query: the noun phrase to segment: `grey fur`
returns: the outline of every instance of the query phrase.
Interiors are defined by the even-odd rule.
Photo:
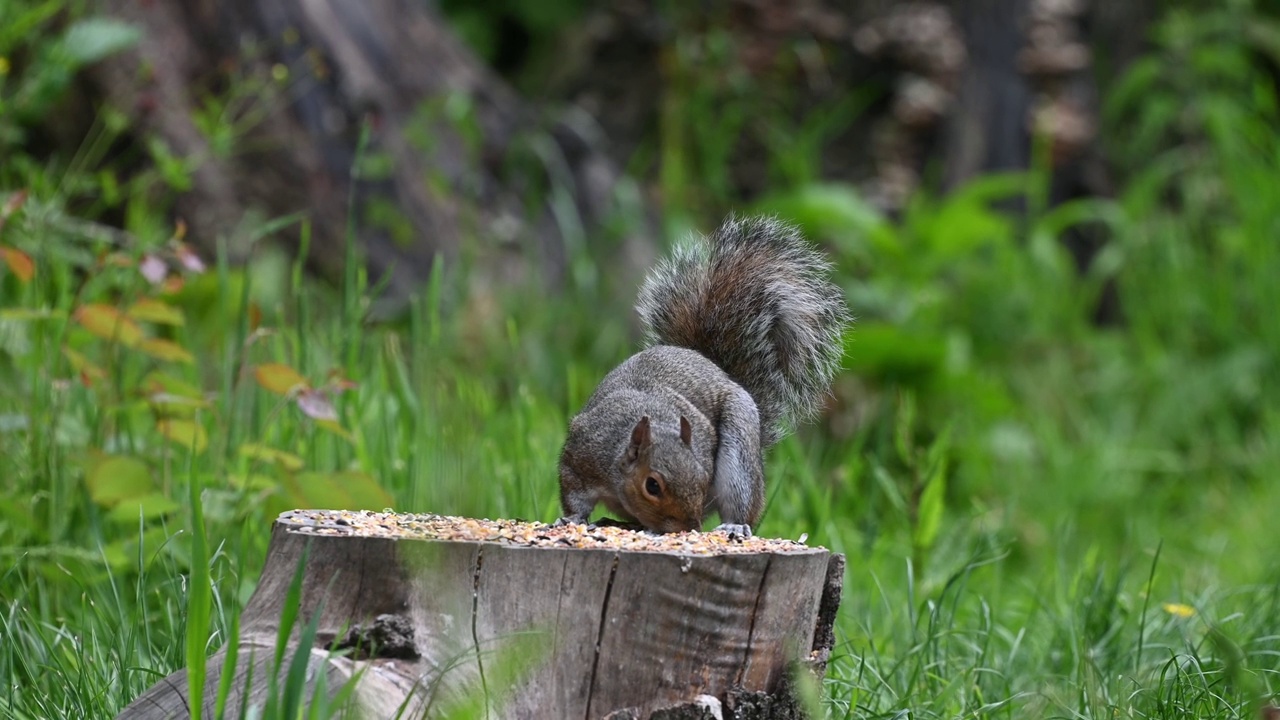
[[[830,264],[791,227],[771,218],[729,219],[713,234],[680,247],[651,273],[641,290],[637,308],[648,330],[649,346],[607,374],[571,425],[559,462],[563,521],[586,522],[598,502],[616,514],[662,532],[700,527],[706,510],[715,509],[731,532],[748,532],[759,521],[764,501],[763,449],[777,441],[796,424],[815,415],[843,356],[843,334],[850,320],[841,291],[829,280]],[[657,500],[643,489],[650,480],[662,483]],[[689,442],[680,436],[682,419],[690,424]]]
[[[750,393],[760,410],[765,446],[772,445],[797,425],[815,416],[843,357],[843,335],[851,320],[840,289],[829,280],[831,268],[826,258],[803,239],[796,228],[771,217],[729,218],[716,232],[683,245],[651,272],[639,293],[637,309],[645,325],[649,345],[673,345],[693,349],[712,360]]]

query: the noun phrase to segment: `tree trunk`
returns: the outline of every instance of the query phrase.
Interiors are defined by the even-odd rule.
[[[1094,60],[1100,61],[1108,77],[1116,77],[1144,48],[1145,29],[1157,16],[1155,0],[1111,3],[1076,0],[867,0],[855,4],[820,0],[716,0],[685,14],[644,3],[622,2],[603,5],[569,33],[566,66],[553,77],[552,92],[591,111],[609,134],[612,148],[627,158],[656,124],[665,83],[663,53],[680,33],[691,36],[729,31],[738,50],[732,68],[747,71],[761,96],[792,107],[800,119],[854,90],[871,86],[885,94],[825,145],[823,176],[869,186],[886,163],[868,161],[886,151],[915,174],[937,165],[942,183],[949,188],[987,170],[1025,169],[1030,162],[1032,125],[1038,103],[1064,100],[1090,124],[1097,118]],[[1106,181],[1078,168],[1059,164],[1055,168],[1076,176],[1055,189],[1055,197],[1064,198],[1085,189],[1105,193]],[[736,187],[759,190],[766,178],[734,177]],[[1087,156],[1094,136],[1071,138],[1082,146],[1069,149]],[[797,62],[806,43],[821,49],[805,62]],[[759,173],[759,165],[743,161],[737,173]],[[887,132],[880,121],[888,119],[900,127]],[[747,127],[744,143],[761,130]]]
[[[477,261],[469,285],[479,291],[537,278],[556,288],[587,237],[602,240],[588,248],[620,288],[631,288],[654,256],[644,201],[619,201],[620,169],[660,124],[659,102],[679,95],[671,70],[675,36],[728,30],[738,51],[730,66],[747,71],[761,104],[788,108],[799,124],[864,88],[881,88],[883,95],[822,144],[822,177],[857,183],[871,199],[892,212],[934,171],[941,187],[952,187],[985,170],[1027,168],[1033,130],[1048,134],[1053,151],[1050,203],[1111,192],[1108,167],[1096,145],[1097,99],[1095,60],[1113,77],[1138,53],[1156,2],[1087,3],[1070,0],[946,0],[905,3],[881,0],[846,5],[825,0],[717,0],[696,11],[634,2],[603,4],[566,34],[563,56],[541,105],[525,102],[460,43],[426,2],[411,0],[231,0],[227,2],[106,0],[110,11],[147,31],[138,49],[102,63],[95,75],[111,101],[179,157],[200,161],[176,210],[206,249],[219,237],[228,238],[234,259],[245,259],[248,241],[264,219],[303,211],[314,223],[310,265],[332,279],[343,274],[348,227],[363,251],[371,277],[389,279],[381,309],[396,311],[426,276],[434,259]],[[730,186],[746,199],[768,189],[767,147],[772,128],[748,121],[730,158]],[[1078,231],[1067,242],[1083,267],[1104,238]],[[215,116],[237,122],[234,138],[213,138],[201,129],[200,115]],[[369,138],[359,176],[350,176],[364,130]],[[553,115],[544,109],[554,104],[580,110]],[[621,237],[611,236],[610,227],[640,228]],[[610,225],[617,214],[644,221]],[[205,100],[231,96],[225,108]],[[718,87],[708,74],[703,91]]]
[[[309,689],[323,672],[328,695],[355,676],[353,708],[366,717],[449,717],[465,706],[481,709],[483,718],[701,717],[716,705],[725,719],[801,717],[787,674],[805,666],[820,677],[833,643],[832,628],[843,581],[844,557],[797,544],[754,538],[739,546],[725,545],[720,534],[653,537],[610,527],[607,531],[419,516],[299,511],[278,518],[260,583],[241,616],[238,652],[228,709],[265,702],[271,673],[285,674],[272,663],[282,615],[289,606],[290,584],[301,563],[302,581],[298,615],[282,665],[286,669],[299,646],[300,628],[314,619],[317,645],[309,650]],[[185,716],[188,700],[185,670],[160,681],[122,711],[119,718],[146,719]],[[227,655],[225,647],[209,659],[203,704],[211,713]],[[424,534],[414,529],[426,522],[437,529]]]
[[[234,260],[245,260],[253,233],[265,220],[302,211],[312,220],[311,267],[334,280],[343,276],[349,227],[364,255],[372,282],[387,276],[386,309],[395,311],[426,277],[434,259],[476,261],[473,289],[525,279],[556,287],[564,278],[570,246],[620,212],[639,212],[616,201],[619,172],[589,124],[529,107],[460,43],[424,1],[408,0],[230,0],[226,2],[107,0],[107,11],[145,30],[138,48],[101,64],[95,75],[112,103],[130,114],[138,127],[162,140],[176,157],[197,161],[189,189],[176,208],[197,242],[209,249],[219,237],[228,239]],[[649,241],[634,233],[618,239],[617,265],[638,272],[650,259]],[[233,135],[211,136],[209,127],[235,128]]]

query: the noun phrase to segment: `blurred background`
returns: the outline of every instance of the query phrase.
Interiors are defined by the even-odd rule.
[[[1241,717],[1277,684],[1280,472],[1280,5],[1260,0],[950,0],[946,2],[431,0],[0,0],[0,569],[3,633],[0,708],[20,717],[111,715],[154,678],[183,664],[183,638],[206,637],[214,650],[254,586],[274,513],[293,507],[371,508],[551,520],[559,514],[555,465],[568,417],[639,340],[631,301],[645,270],[674,240],[714,227],[728,213],[773,213],[797,223],[831,255],[857,321],[826,413],[771,451],[764,535],[801,536],[850,556],[839,656],[828,675],[826,709],[834,717],[922,716]],[[189,632],[189,577],[208,577],[215,609],[204,634]]]

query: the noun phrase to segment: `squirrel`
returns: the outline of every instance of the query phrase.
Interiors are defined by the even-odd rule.
[[[716,510],[722,522],[717,530],[748,537],[763,513],[765,487],[763,452],[787,434],[798,423],[815,417],[843,358],[844,334],[851,321],[842,291],[830,279],[830,262],[804,240],[798,229],[771,217],[738,218],[732,215],[709,236],[696,236],[651,270],[640,291],[636,308],[646,331],[646,347],[607,374],[570,424],[558,465],[563,516],[556,524],[586,523],[598,502],[621,518],[661,533],[701,529],[706,512]]]

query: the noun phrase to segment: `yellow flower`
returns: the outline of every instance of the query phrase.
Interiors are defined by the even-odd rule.
[[[1196,615],[1196,610],[1192,607],[1188,605],[1180,603],[1163,603],[1162,608],[1171,615],[1181,618],[1188,618]]]

